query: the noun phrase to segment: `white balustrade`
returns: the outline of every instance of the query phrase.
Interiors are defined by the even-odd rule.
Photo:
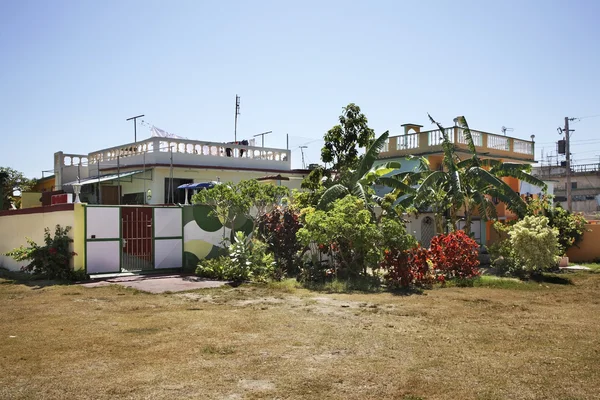
[[[532,142],[515,139],[513,139],[513,151],[516,153],[524,154],[533,155],[533,151],[534,147]]]
[[[415,149],[419,147],[419,134],[417,133],[415,134],[401,135],[396,137],[397,142],[396,145],[396,150]]]
[[[263,160],[281,162],[289,162],[290,150],[281,149],[267,148],[236,144],[174,139],[165,140],[164,138],[152,138],[144,141],[106,149],[89,154],[89,163],[94,164],[100,162],[116,162],[116,160],[134,156],[142,156],[143,154],[162,153],[167,153],[192,155],[196,155],[204,157],[227,157],[237,159],[246,159]]]
[[[510,150],[509,139],[511,138],[504,136],[489,134],[487,134],[487,148],[497,150],[508,151]]]

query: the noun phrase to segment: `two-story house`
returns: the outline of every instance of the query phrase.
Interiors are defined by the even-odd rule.
[[[379,157],[381,162],[398,161],[402,166],[401,171],[408,171],[413,170],[420,164],[418,158],[410,159],[409,156],[427,157],[432,171],[443,168],[442,132],[438,129],[422,131],[423,126],[415,124],[403,124],[404,133],[400,135],[390,136]],[[492,158],[507,162],[513,162],[530,164],[534,163],[534,138],[532,134],[531,140],[526,140],[470,129],[478,155],[482,158]],[[425,214],[411,223],[408,230],[414,233],[421,242],[427,244],[435,233],[432,218]],[[445,129],[460,158],[463,153],[465,158],[471,155],[462,129],[456,125]],[[491,223],[479,220],[472,224],[472,229],[476,239],[483,244],[487,244],[493,236]],[[507,177],[502,179],[516,192],[523,193],[534,189],[514,178]],[[509,219],[517,217],[502,203],[497,204],[498,219]]]

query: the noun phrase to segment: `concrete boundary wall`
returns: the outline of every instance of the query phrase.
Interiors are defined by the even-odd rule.
[[[567,252],[570,262],[588,262],[600,260],[600,224],[588,224],[584,227],[588,230],[584,233],[583,239],[579,245],[571,247]]]
[[[39,244],[43,244],[44,236],[44,229],[48,227],[53,235],[56,224],[64,227],[69,226],[72,228],[68,235],[72,238],[75,236],[74,227],[75,220],[73,203],[55,206],[31,208],[11,211],[6,211],[0,212],[0,267],[15,271],[26,265],[26,262],[18,262],[3,254],[22,245],[27,246],[26,238],[28,237]]]

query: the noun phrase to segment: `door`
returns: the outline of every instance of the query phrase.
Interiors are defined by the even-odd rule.
[[[153,242],[152,238],[153,232],[153,212],[151,207],[121,207],[122,231],[121,230],[122,243],[122,272],[134,272],[145,271],[154,269],[153,251]]]
[[[101,194],[102,204],[107,205],[118,205],[119,203],[120,190],[120,186],[101,186]]]

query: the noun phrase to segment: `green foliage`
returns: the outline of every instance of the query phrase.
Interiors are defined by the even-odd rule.
[[[256,214],[256,218],[259,218],[274,207],[279,204],[283,197],[287,196],[290,193],[287,187],[268,184],[262,184],[255,180],[242,180],[237,184],[230,182],[215,185],[213,188],[199,191],[192,198],[193,204],[203,204],[208,205],[211,209],[211,215],[218,217],[223,225],[223,241],[227,241],[225,228],[228,227],[234,230],[236,218],[243,216],[250,218],[254,225],[255,219],[249,215],[251,209],[254,207]]]
[[[433,171],[425,175],[416,193],[415,202],[418,208],[431,207],[436,214],[436,227],[440,233],[442,227],[441,220],[443,215],[448,215],[451,229],[455,231],[460,211],[465,212],[465,230],[470,231],[472,217],[476,210],[482,218],[488,220],[496,219],[496,206],[492,200],[494,198],[506,204],[507,208],[514,212],[521,217],[526,214],[526,202],[500,178],[505,177],[514,177],[520,180],[540,187],[545,188],[544,182],[529,174],[531,166],[523,164],[506,163],[496,160],[482,159],[478,156],[468,124],[464,117],[459,117],[456,129],[460,129],[469,149],[470,157],[464,160],[460,159],[448,130],[453,134],[455,128],[444,128],[430,116],[431,122],[437,125],[442,135],[444,156],[443,161],[443,171]]]
[[[201,190],[192,197],[193,204],[201,204],[208,205],[211,209],[211,215],[218,217],[223,225],[223,241],[227,241],[225,228],[229,227],[233,230],[236,217],[240,215],[247,215],[252,204],[251,199],[241,194],[239,187],[231,182],[217,184],[213,188]]]
[[[321,160],[325,163],[332,163],[332,169],[343,175],[349,170],[357,168],[359,161],[358,151],[360,147],[365,148],[370,144],[374,137],[374,131],[368,127],[368,118],[361,112],[360,107],[353,103],[351,103],[344,107],[342,113],[339,117],[339,124],[331,128],[324,136],[325,144],[321,151]]]
[[[586,230],[585,226],[587,222],[583,215],[573,213],[563,208],[559,205],[553,206],[550,197],[545,197],[540,199],[533,199],[528,202],[528,213],[531,215],[542,215],[548,217],[550,226],[554,228],[558,229],[559,254],[564,255],[569,248],[573,246],[577,246],[581,241]]]
[[[312,243],[316,243],[329,251],[336,261],[336,275],[342,277],[356,277],[361,274],[366,275],[368,266],[375,268],[381,256],[381,252],[377,245],[382,242],[382,234],[373,220],[371,213],[365,206],[363,201],[353,196],[347,196],[334,202],[331,209],[326,211],[309,208],[303,210],[304,225],[298,232],[298,239],[301,244],[308,246]]]
[[[510,227],[508,231],[509,239],[515,259],[521,264],[524,271],[529,274],[536,273],[554,268],[556,264],[559,252],[558,241],[558,229],[550,227],[548,218],[544,216],[527,216],[520,221]]]
[[[212,259],[200,261],[196,270],[197,275],[212,279],[239,281],[247,281],[264,282],[273,278],[275,269],[274,257],[271,253],[267,253],[267,245],[259,240],[249,238],[242,232],[237,232],[234,238],[234,242],[228,247],[228,255]]]
[[[78,278],[80,276],[73,272],[70,267],[70,260],[76,254],[68,249],[72,240],[68,236],[71,227],[62,228],[60,225],[56,225],[53,237],[51,234],[49,228],[45,228],[44,241],[44,245],[40,246],[32,240],[27,238],[28,247],[22,246],[4,254],[18,261],[29,261],[28,265],[22,267],[21,270],[47,279],[60,279],[69,280]]]
[[[206,278],[210,279],[221,280],[233,280],[232,276],[234,275],[231,260],[228,256],[220,256],[220,257],[209,259],[205,259],[200,261],[195,271],[196,275]]]
[[[15,201],[14,196],[14,192],[21,192],[30,190],[37,180],[26,178],[23,173],[7,167],[0,167],[0,210],[8,210]]]
[[[389,217],[383,217],[379,222],[379,228],[382,234],[380,247],[384,250],[397,250],[402,251],[417,247],[417,241],[415,237],[407,232],[407,231],[403,221]]]

